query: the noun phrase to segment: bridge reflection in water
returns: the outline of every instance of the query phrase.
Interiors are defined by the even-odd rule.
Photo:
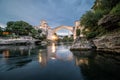
[[[68,46],[64,46],[64,44],[60,45],[59,46],[54,43],[52,43],[52,44],[43,49],[42,47],[31,45],[33,46],[1,46],[0,49],[0,62],[4,63],[5,64],[6,68],[4,67],[5,68],[1,68],[2,65],[3,67],[4,65],[0,64],[1,66],[0,66],[0,70],[5,71],[14,69],[18,68],[22,66],[21,64],[26,64],[30,62],[38,59],[38,61],[40,64],[40,66],[44,67],[46,66],[48,61],[51,60],[55,60],[72,61],[73,59],[73,54],[69,51],[68,47],[69,48]]]
[[[40,64],[43,66],[45,66],[47,63],[47,61],[52,60],[65,60],[69,61],[73,60],[73,54],[68,50],[70,49],[66,49],[64,45],[59,46],[59,47],[54,43],[52,43],[51,46],[47,46],[47,50],[39,50],[39,58],[38,56]],[[65,53],[68,52],[70,53]]]
[[[70,45],[71,44],[57,44],[53,43],[50,45],[46,46],[46,48],[44,48],[40,46],[33,46],[35,45],[29,46],[1,46],[0,49],[0,80],[41,80],[39,79],[44,80],[120,80],[119,74],[117,73],[120,73],[120,55],[118,54],[106,53],[102,52],[90,51],[72,51],[74,52],[69,51]]]

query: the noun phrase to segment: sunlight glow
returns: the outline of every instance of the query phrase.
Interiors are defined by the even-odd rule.
[[[52,43],[52,53],[55,53],[56,49],[55,43]]]
[[[4,58],[8,58],[10,56],[9,51],[10,50],[7,50],[3,51],[3,56]]]
[[[58,39],[58,37],[54,35],[52,36],[52,40],[54,40],[54,41]]]
[[[42,61],[42,57],[40,52],[39,54],[39,61],[41,64]]]

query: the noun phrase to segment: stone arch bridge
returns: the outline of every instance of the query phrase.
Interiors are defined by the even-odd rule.
[[[40,24],[41,25],[37,27],[35,27],[39,29],[39,28],[43,30],[47,37],[48,38],[46,39],[53,40],[53,36],[55,32],[56,33],[58,30],[65,29],[66,29],[72,32],[73,34],[73,38],[76,39],[76,29],[80,28],[80,21],[76,21],[74,26],[59,26],[55,28],[51,29],[48,25],[46,21],[42,20]]]
[[[66,29],[72,32],[73,34],[73,38],[76,39],[76,32],[75,27],[69,26],[59,26],[53,29],[49,30],[48,29],[47,39],[48,39],[52,40],[52,36],[55,35],[53,34],[60,30],[62,29]]]

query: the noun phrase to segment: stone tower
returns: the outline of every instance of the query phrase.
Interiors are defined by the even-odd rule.
[[[75,21],[74,26],[75,24],[74,29],[74,31],[73,36],[74,40],[78,37],[76,35],[76,31],[80,26],[80,21]]]
[[[41,20],[40,23],[40,28],[45,30],[46,31],[47,31],[48,25],[46,21],[45,20]]]

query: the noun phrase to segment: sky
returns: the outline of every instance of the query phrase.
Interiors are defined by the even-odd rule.
[[[74,26],[74,22],[77,20],[80,20],[80,18],[86,11],[90,10],[93,5],[95,0],[0,0],[0,25],[1,27],[5,27],[7,22],[10,21],[18,21],[22,20],[29,23],[30,24],[34,26],[36,26],[40,25],[40,20],[46,20],[48,24],[51,28],[54,28],[61,25],[70,26]],[[64,30],[62,31],[60,31],[64,33],[66,31]]]

